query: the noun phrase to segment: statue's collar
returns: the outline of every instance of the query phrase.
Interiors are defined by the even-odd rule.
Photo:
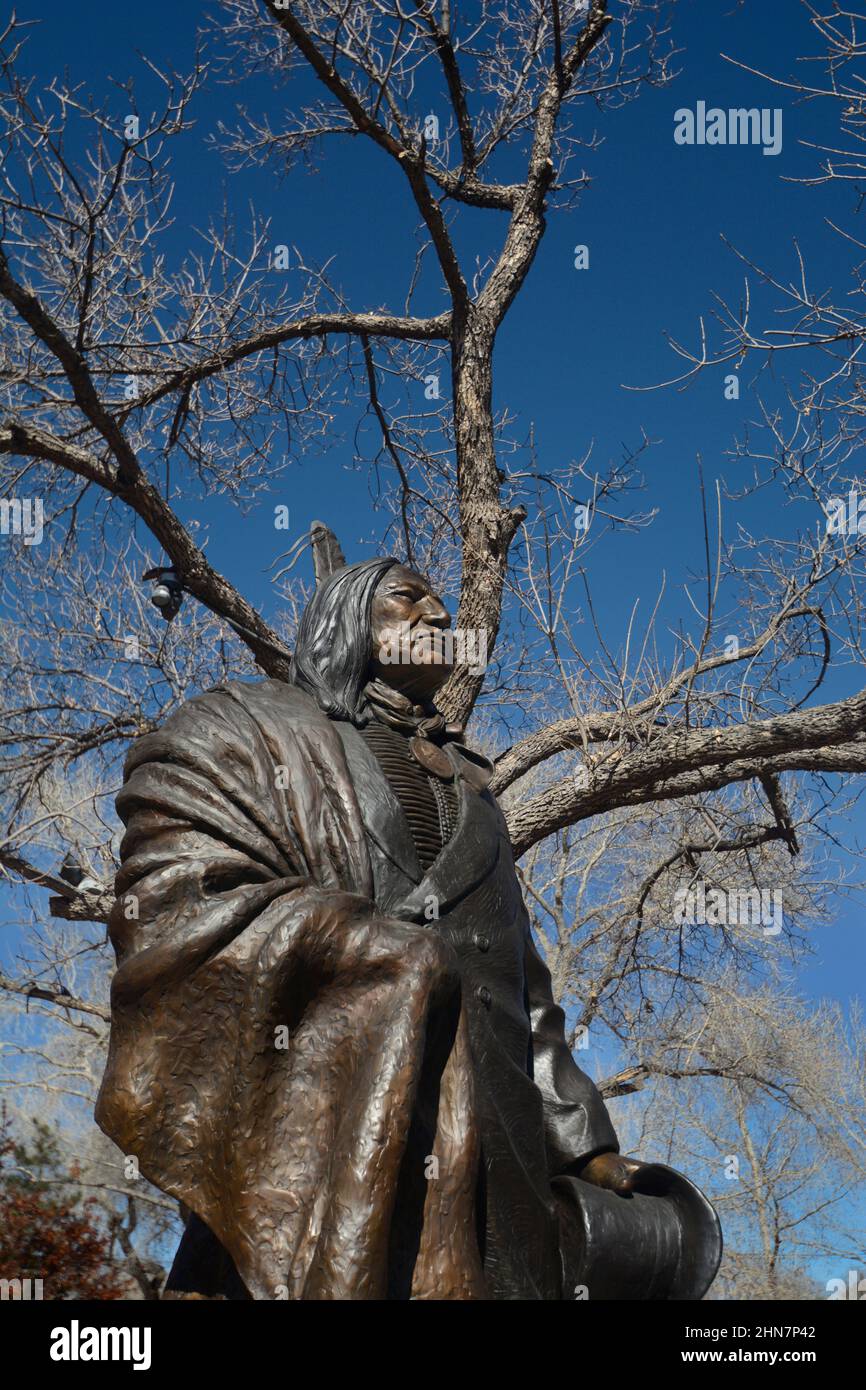
[[[441,742],[447,733],[445,718],[431,702],[416,704],[408,697],[377,678],[370,681],[363,690],[370,715],[405,734],[417,734],[437,742]]]

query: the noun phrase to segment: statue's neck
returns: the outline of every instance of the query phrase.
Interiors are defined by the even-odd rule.
[[[445,718],[431,701],[415,702],[408,696],[388,685],[379,678],[372,678],[365,687],[364,693],[370,713],[380,721],[404,734],[417,734],[438,742],[446,732]]]

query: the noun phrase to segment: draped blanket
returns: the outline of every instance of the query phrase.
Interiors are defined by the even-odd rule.
[[[126,827],[109,930],[119,964],[113,984],[110,1055],[96,1110],[99,1125],[159,1188],[181,1200],[218,1238],[253,1298],[485,1298],[473,1208],[479,1152],[472,1074],[455,954],[436,932],[376,913],[367,841],[341,741],[333,725],[303,692],[275,682],[227,686],[189,701],[159,730],[133,745],[117,806]],[[439,1178],[424,1182],[431,1160]]]

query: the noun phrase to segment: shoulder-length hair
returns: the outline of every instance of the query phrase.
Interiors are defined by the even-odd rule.
[[[385,573],[400,562],[394,556],[359,562],[336,571],[317,587],[301,618],[291,666],[290,681],[311,695],[326,714],[333,718],[363,722],[366,705],[362,692],[369,678],[372,649],[371,610],[375,591]]]

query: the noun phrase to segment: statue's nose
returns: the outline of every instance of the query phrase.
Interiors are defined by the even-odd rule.
[[[451,615],[440,599],[433,595],[426,595],[420,606],[421,616],[429,626],[447,629],[451,624]]]

